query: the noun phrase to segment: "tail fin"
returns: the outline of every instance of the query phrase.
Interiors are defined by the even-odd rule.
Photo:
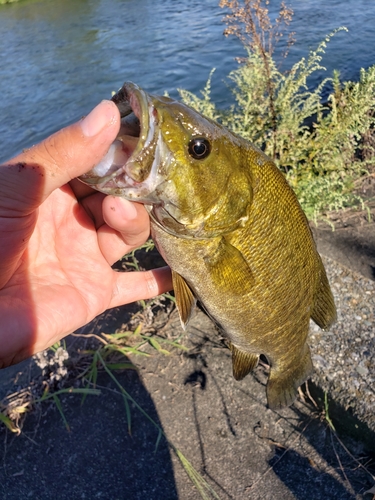
[[[309,347],[306,343],[301,358],[297,364],[284,368],[276,367],[272,367],[270,373],[267,385],[267,399],[269,408],[275,410],[285,406],[290,406],[294,401],[297,395],[298,388],[302,384],[311,376],[313,369]]]

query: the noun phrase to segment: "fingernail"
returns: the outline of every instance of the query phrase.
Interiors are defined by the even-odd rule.
[[[112,101],[104,100],[96,106],[80,123],[83,134],[87,137],[92,137],[96,135],[108,125],[115,121],[116,117],[116,105]]]

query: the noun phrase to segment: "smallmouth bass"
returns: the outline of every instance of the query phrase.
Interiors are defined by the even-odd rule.
[[[232,353],[233,376],[239,381],[257,365],[260,354],[265,355],[271,366],[266,390],[269,408],[274,409],[289,405],[294,401],[298,388],[311,374],[313,369],[307,340],[310,317],[323,329],[328,329],[336,317],[335,305],[325,271],[306,218],[295,195],[274,163],[257,147],[185,105],[169,98],[148,94],[135,84],[126,83],[112,99],[119,108],[122,119],[119,135],[102,161],[81,178],[83,182],[107,194],[117,195],[144,204],[151,217],[151,235],[160,253],[171,268],[176,301],[182,323],[185,328],[198,299],[209,315],[226,334]]]

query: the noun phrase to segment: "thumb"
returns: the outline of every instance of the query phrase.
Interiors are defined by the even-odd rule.
[[[55,133],[40,143],[25,151],[0,167],[0,216],[17,216],[28,215],[38,207],[48,196],[52,191],[89,170],[101,160],[118,133],[120,125],[120,116],[116,105],[110,101],[103,101],[91,111],[91,113],[78,122]]]
[[[86,117],[82,120],[57,132],[40,143],[19,155],[0,167],[0,288],[4,286],[13,274],[33,232],[37,218],[37,209],[52,192],[76,177],[91,169],[105,154],[118,133],[120,125],[120,116],[116,105],[110,101],[103,101]]]

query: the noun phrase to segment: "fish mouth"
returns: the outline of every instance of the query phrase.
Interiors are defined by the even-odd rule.
[[[118,92],[111,99],[117,106],[120,112],[121,124],[119,133],[102,160],[92,169],[78,178],[84,183],[104,193],[124,197],[131,200],[149,204],[157,203],[153,193],[160,181],[157,148],[160,137],[158,126],[158,114],[150,96],[134,83],[126,82]]]

